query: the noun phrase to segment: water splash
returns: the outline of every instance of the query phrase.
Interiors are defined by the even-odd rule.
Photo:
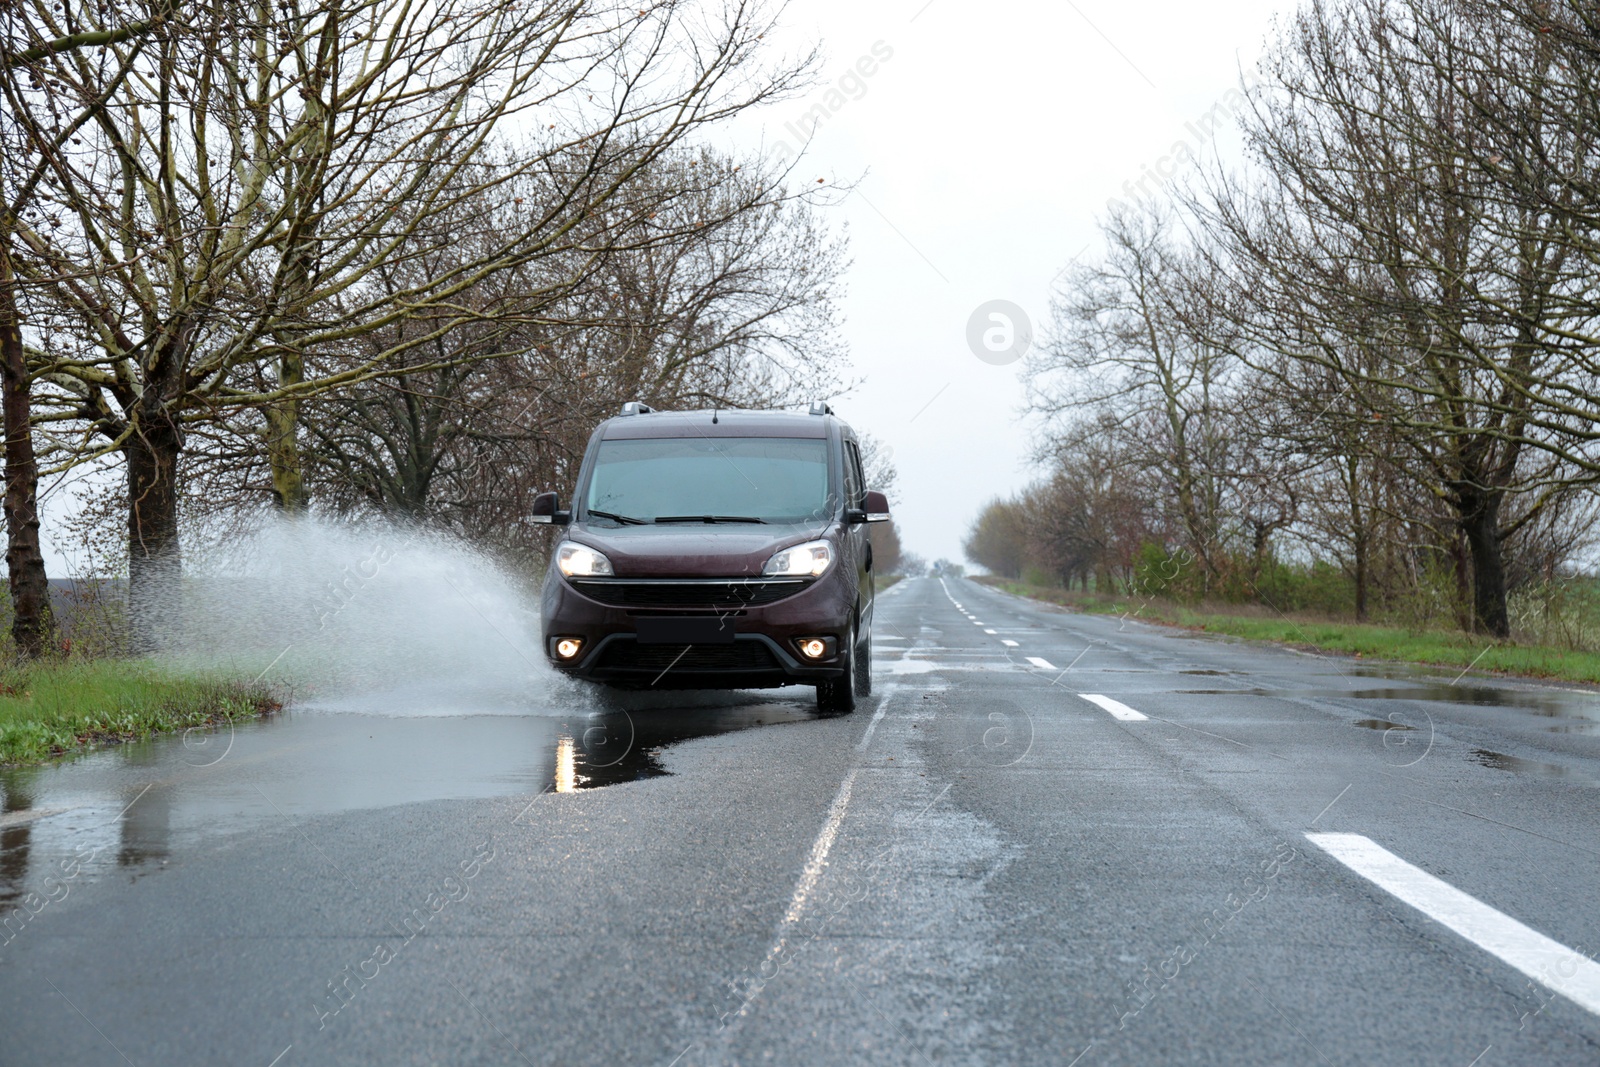
[[[533,591],[484,553],[448,535],[377,523],[345,524],[305,517],[293,520],[271,518],[251,532],[191,558],[177,631],[168,642],[173,654],[189,662],[262,677],[294,688],[300,703],[397,714],[526,710],[532,689],[546,705],[552,695],[571,694],[571,704],[587,703],[580,691],[546,666],[540,650],[537,604]]]

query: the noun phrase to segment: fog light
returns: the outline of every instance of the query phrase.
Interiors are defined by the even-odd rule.
[[[823,638],[807,638],[799,641],[799,647],[802,654],[811,659],[820,659],[828,652],[828,644]]]
[[[554,640],[554,648],[557,658],[563,660],[571,660],[577,656],[584,642],[580,638],[567,637]]]

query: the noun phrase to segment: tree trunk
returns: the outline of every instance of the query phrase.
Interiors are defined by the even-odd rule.
[[[1368,602],[1370,538],[1362,506],[1361,495],[1362,487],[1358,457],[1352,455],[1346,459],[1345,472],[1345,489],[1348,495],[1351,540],[1354,554],[1354,583],[1355,613],[1358,621],[1365,621],[1368,617]]]
[[[1453,564],[1456,587],[1455,609],[1459,628],[1470,633],[1473,628],[1473,619],[1471,611],[1472,587],[1469,556],[1462,536],[1452,536],[1449,548],[1450,556]]]
[[[127,467],[129,499],[128,525],[129,541],[129,610],[132,652],[146,654],[171,646],[181,618],[181,557],[178,527],[177,463],[181,447],[181,434],[169,418],[143,423],[122,449]]]
[[[265,434],[275,504],[284,513],[292,516],[304,513],[308,500],[297,439],[299,400],[288,398],[266,406],[264,413],[266,420]],[[279,387],[302,383],[304,379],[303,361],[297,353],[279,359]]]
[[[12,634],[17,650],[26,657],[35,659],[53,646],[55,627],[48,582],[40,546],[37,489],[38,468],[31,432],[31,387],[21,335],[14,280],[5,234],[0,234],[0,390],[3,394],[4,460],[5,475],[4,510],[7,538],[6,558],[13,615]]]
[[[1368,617],[1369,556],[1368,541],[1365,531],[1357,532],[1354,542],[1354,553],[1355,613],[1357,621],[1366,621]]]
[[[1270,524],[1263,522],[1253,524],[1253,530],[1251,576],[1251,585],[1256,588],[1259,596],[1259,584],[1264,563],[1269,539],[1272,528]]]
[[[1461,513],[1460,524],[1471,554],[1473,577],[1474,628],[1500,640],[1510,637],[1504,564],[1498,518],[1501,497],[1497,494],[1484,494],[1468,498],[1468,508]]]

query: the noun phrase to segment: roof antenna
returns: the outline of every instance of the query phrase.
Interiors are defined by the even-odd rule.
[[[714,400],[713,415],[712,424],[719,424],[718,416],[719,402]]]

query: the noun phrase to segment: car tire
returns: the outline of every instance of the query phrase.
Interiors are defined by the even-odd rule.
[[[816,688],[818,711],[824,714],[835,715],[849,714],[854,711],[856,703],[857,671],[857,655],[854,645],[855,633],[851,631],[844,658],[845,673],[842,678],[818,684]]]
[[[864,639],[857,647],[853,657],[855,661],[854,680],[854,692],[857,697],[869,697],[872,692],[872,642],[870,629]]]

